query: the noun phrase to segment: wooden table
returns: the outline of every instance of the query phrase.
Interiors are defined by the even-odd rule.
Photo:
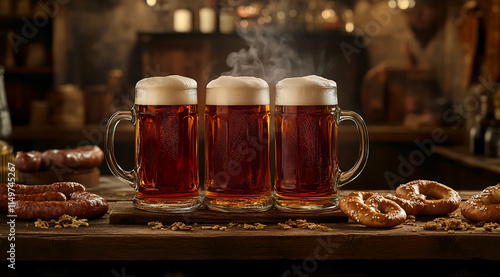
[[[228,231],[203,230],[199,227],[206,224],[199,224],[191,231],[153,230],[145,224],[126,225],[120,224],[109,224],[109,213],[102,218],[89,221],[90,227],[56,229],[56,228],[43,229],[35,228],[33,221],[16,220],[15,229],[15,245],[16,261],[132,261],[195,260],[199,261],[218,260],[249,261],[279,260],[310,261],[312,266],[320,261],[363,260],[367,261],[410,260],[437,260],[456,261],[463,260],[496,261],[500,260],[500,229],[488,232],[481,228],[471,231],[457,231],[452,234],[445,231],[426,231],[419,227],[430,218],[423,218],[416,222],[417,226],[402,225],[396,228],[386,229],[368,228],[351,221],[343,223],[324,223],[333,229],[326,232],[317,230],[299,229],[282,230],[276,223],[268,223],[264,230],[246,230],[240,227],[230,227]],[[128,186],[119,182],[112,177],[101,177],[101,186],[88,189],[100,194],[108,199],[111,212],[118,201],[129,201],[134,193]],[[3,261],[7,259],[8,233],[7,219],[4,214],[0,224],[1,235],[0,248],[0,256]],[[478,192],[464,191],[460,194],[465,199]],[[345,190],[342,195],[349,193]]]

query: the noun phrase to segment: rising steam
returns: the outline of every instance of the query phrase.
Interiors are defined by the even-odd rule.
[[[264,79],[264,80],[273,85],[283,78],[303,76],[313,74],[318,75],[323,75],[332,69],[334,63],[326,57],[324,49],[317,49],[314,57],[307,53],[299,53],[297,49],[297,45],[293,37],[289,34],[281,32],[277,32],[270,28],[262,27],[250,30],[238,29],[239,36],[243,38],[248,45],[248,49],[243,48],[237,52],[229,54],[226,61],[231,70],[221,75],[240,76],[252,76]]]

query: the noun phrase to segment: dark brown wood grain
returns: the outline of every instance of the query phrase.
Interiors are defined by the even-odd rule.
[[[351,221],[344,223],[326,223],[332,230],[326,232],[322,231],[296,228],[283,231],[276,223],[268,223],[264,230],[246,230],[241,227],[229,227],[228,231],[203,230],[200,226],[212,226],[212,224],[198,224],[193,231],[174,231],[167,229],[154,230],[145,224],[125,225],[108,225],[109,215],[103,218],[90,221],[90,227],[60,229],[52,228],[44,230],[35,228],[32,222],[19,221],[16,227],[16,251],[18,260],[210,260],[214,259],[245,260],[296,259],[314,258],[331,260],[346,259],[380,259],[385,260],[398,259],[477,259],[500,260],[500,253],[497,248],[500,241],[500,229],[489,233],[481,228],[471,231],[457,231],[453,234],[443,231],[426,231],[419,228],[427,219],[417,222],[417,226],[402,225],[396,228],[384,229],[369,228]],[[2,245],[6,237],[2,235]],[[2,250],[1,257],[6,255]],[[5,226],[2,222],[2,231]]]
[[[479,227],[475,230],[450,232],[444,231],[426,231],[420,227],[432,217],[417,217],[416,225],[402,225],[387,229],[369,228],[350,220],[346,222],[332,222],[319,215],[315,218],[300,214],[297,218],[307,218],[310,222],[330,221],[323,224],[332,229],[328,231],[314,230],[298,228],[284,230],[276,223],[294,217],[286,216],[281,219],[277,211],[270,212],[271,215],[236,214],[237,218],[228,218],[226,213],[209,212],[201,218],[189,217],[189,224],[194,227],[192,231],[172,231],[167,222],[175,221],[171,214],[164,224],[168,228],[154,230],[145,223],[127,224],[110,224],[112,213],[123,208],[130,209],[133,192],[128,186],[110,178],[102,178],[101,187],[91,188],[92,192],[101,194],[109,200],[110,210],[104,217],[89,221],[90,227],[40,229],[35,227],[33,221],[15,220],[15,248],[17,261],[78,261],[97,260],[101,261],[122,260],[275,260],[283,259],[298,260],[304,259],[331,260],[411,260],[415,259],[436,260],[500,260],[500,228],[489,232]],[[0,259],[7,259],[8,234],[10,230],[8,223],[9,218],[5,215],[0,215]],[[264,223],[266,227],[262,230],[247,230],[240,226],[228,226],[231,221]],[[206,230],[202,226],[212,226],[216,224],[227,227],[228,231]],[[460,191],[461,196],[466,199],[479,191]],[[342,197],[350,191],[340,191]],[[391,191],[376,191],[383,194]],[[265,221],[271,218],[277,222]]]

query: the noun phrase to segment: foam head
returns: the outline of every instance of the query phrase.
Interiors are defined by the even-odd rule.
[[[270,105],[269,90],[269,86],[264,80],[253,77],[244,77],[222,76],[210,82],[207,86],[206,105]]]
[[[135,89],[135,104],[142,105],[197,105],[197,82],[193,79],[177,75],[171,75],[164,77],[155,77],[145,78],[137,82]]]
[[[276,105],[289,106],[301,106],[324,105],[338,105],[337,94],[337,87],[336,82],[316,75],[303,76],[305,77],[287,78],[279,81],[276,86]]]

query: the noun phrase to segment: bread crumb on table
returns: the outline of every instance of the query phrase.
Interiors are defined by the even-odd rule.
[[[34,224],[36,228],[47,229],[51,227],[58,228],[71,228],[88,227],[89,225],[88,220],[86,219],[79,219],[78,220],[76,216],[70,216],[66,214],[65,214],[61,216],[57,220],[53,219],[49,221],[45,221],[40,219],[37,220]]]
[[[284,230],[288,230],[294,228],[300,228],[314,230],[329,231],[333,230],[329,227],[325,226],[326,225],[311,222],[307,222],[307,220],[303,219],[298,219],[294,221],[290,219],[283,223],[278,223],[279,227]]]
[[[405,222],[403,222],[403,225],[416,226],[417,224],[415,223],[416,219],[417,218],[413,215],[409,215],[408,217],[407,215],[407,218]]]
[[[174,222],[171,226],[171,230],[176,231],[189,231],[193,230],[193,226],[185,224],[186,223],[180,222]]]
[[[161,229],[165,229],[165,226],[159,221],[151,221],[153,222],[148,222],[148,226],[150,226],[152,230]]]
[[[254,223],[253,225],[251,224],[244,223],[243,228],[247,230],[261,230],[265,228],[266,226],[266,225],[259,223]]]
[[[454,233],[455,230],[474,230],[477,228],[476,227],[460,219],[456,218],[449,218],[439,217],[431,221],[429,221],[423,224],[421,228],[425,230],[437,230],[454,231],[448,233]]]
[[[151,221],[153,222],[148,222],[148,226],[150,226],[152,230],[161,229],[168,229],[174,231],[191,231],[193,230],[193,226],[192,225],[188,225],[182,222],[174,222],[173,224],[169,225],[164,225],[162,222],[158,221]]]
[[[293,228],[293,227],[284,223],[280,223],[282,222],[278,223],[278,226],[281,228],[279,229],[288,230]]]
[[[228,227],[224,226],[216,225],[212,225],[214,226],[201,226],[200,228],[203,230],[210,230],[227,231],[228,229]]]
[[[491,232],[495,229],[500,228],[500,224],[498,223],[492,222],[488,222],[490,223],[485,223],[484,222],[483,227],[486,231]]]

